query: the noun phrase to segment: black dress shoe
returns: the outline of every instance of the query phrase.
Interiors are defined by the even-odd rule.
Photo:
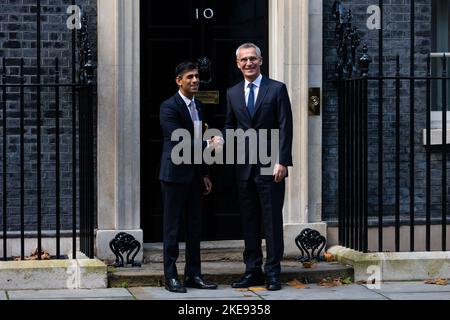
[[[268,276],[266,280],[266,286],[267,290],[272,291],[282,290],[281,289],[281,283],[278,276]]]
[[[248,288],[248,287],[264,285],[264,278],[262,272],[256,272],[252,273],[247,273],[238,281],[231,284],[232,288]]]
[[[186,289],[177,278],[166,278],[165,281],[165,287],[168,291],[176,293],[186,293],[187,291]]]
[[[201,289],[217,289],[217,284],[209,282],[205,280],[200,276],[196,276],[192,277],[186,276],[185,278],[184,285],[185,287]]]

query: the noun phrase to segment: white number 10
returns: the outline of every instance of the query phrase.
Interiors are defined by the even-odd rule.
[[[214,17],[214,13],[213,9],[209,8],[206,9],[201,12],[200,11],[197,7],[196,10],[196,18],[197,20],[201,18],[202,17],[206,19],[212,19]]]

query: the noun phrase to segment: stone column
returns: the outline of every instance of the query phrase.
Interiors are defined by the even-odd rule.
[[[284,224],[285,256],[296,256],[300,253],[294,242],[295,238],[304,228],[309,227],[319,230],[322,234],[326,234],[326,224],[311,224],[309,210],[310,193],[318,190],[311,190],[311,182],[309,176],[312,168],[315,176],[318,170],[317,163],[309,163],[309,138],[308,97],[309,81],[308,77],[309,65],[308,49],[310,44],[309,27],[309,0],[271,0],[270,5],[270,44],[271,50],[270,54],[271,62],[270,73],[271,77],[286,83],[290,96],[292,105],[294,126],[294,138],[293,153],[294,167],[290,169],[289,176],[287,180],[284,213]],[[314,32],[312,37],[321,37],[321,32]]]
[[[318,223],[322,221],[322,124],[323,104],[321,101],[321,106],[320,115],[310,115],[308,119],[309,123],[308,147],[309,153],[308,157],[309,169],[309,222]],[[323,45],[322,46],[323,38],[323,0],[309,0],[310,5],[309,10],[309,28],[314,31],[309,38],[309,68],[308,72],[309,76],[309,86],[320,88],[322,93]],[[326,234],[321,232],[324,236]]]
[[[114,256],[109,248],[109,241],[119,232],[126,232],[133,235],[142,245],[143,239],[143,232],[140,228],[140,29],[140,14],[139,1],[119,0],[98,0],[98,137],[97,157],[98,167],[98,210],[97,257],[106,260],[112,260]],[[142,260],[142,249],[136,259]]]

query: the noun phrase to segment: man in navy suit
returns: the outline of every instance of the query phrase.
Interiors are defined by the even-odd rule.
[[[227,93],[227,113],[225,129],[233,129],[252,130],[256,131],[258,143],[253,143],[247,141],[244,147],[246,154],[255,153],[257,146],[261,146],[261,131],[265,129],[269,131],[278,130],[279,134],[278,150],[271,150],[276,153],[277,160],[269,174],[262,174],[264,165],[258,160],[255,164],[248,161],[243,164],[236,165],[236,169],[240,206],[245,244],[245,249],[243,254],[246,271],[243,277],[232,284],[232,288],[242,288],[266,284],[268,290],[281,290],[280,276],[281,268],[280,263],[284,252],[282,211],[285,192],[285,179],[288,174],[288,167],[293,165],[292,158],[293,123],[291,105],[286,86],[282,83],[262,76],[260,69],[263,63],[261,51],[257,46],[251,43],[247,43],[240,46],[236,53],[237,65],[244,77],[244,81],[230,88]],[[261,245],[263,232],[266,240],[266,262],[264,266],[265,278],[262,271],[263,257]],[[269,132],[266,147],[270,150],[271,142]]]
[[[194,96],[199,90],[199,74],[197,65],[191,62],[184,62],[177,66],[175,73],[175,80],[179,88],[178,92],[172,97],[162,103],[160,109],[160,122],[164,140],[159,178],[161,182],[164,211],[164,262],[165,288],[172,292],[183,293],[187,292],[186,287],[190,287],[202,289],[216,289],[217,285],[203,279],[201,271],[200,250],[201,228],[201,201],[204,187],[205,195],[211,192],[212,184],[207,174],[207,169],[205,165],[195,163],[192,159],[186,163],[177,164],[172,157],[172,152],[178,141],[172,141],[172,134],[177,130],[182,130],[189,133],[190,141],[182,141],[193,149],[196,142],[201,144],[200,151],[209,146],[214,147],[214,141],[202,141],[201,135],[202,105]],[[185,212],[186,228],[186,260],[184,285],[180,283],[177,272],[176,263],[179,253],[178,237],[181,217]]]

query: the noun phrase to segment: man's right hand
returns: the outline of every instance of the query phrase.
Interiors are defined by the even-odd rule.
[[[222,137],[218,136],[214,136],[213,138],[209,140],[209,147],[212,148],[217,152],[219,152],[223,150],[224,140]]]

